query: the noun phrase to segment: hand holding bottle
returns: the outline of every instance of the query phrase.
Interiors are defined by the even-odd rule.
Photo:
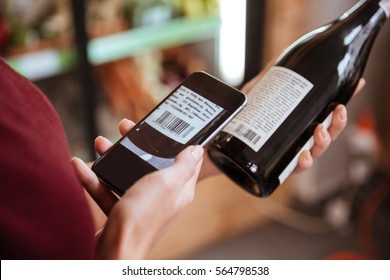
[[[314,160],[322,155],[327,150],[333,140],[334,141],[338,137],[347,125],[347,108],[341,104],[334,109],[332,121],[330,127],[326,129],[322,124],[318,125],[314,132],[315,145],[309,150],[304,151],[299,158],[298,165],[293,172],[302,172],[308,169],[312,166]],[[206,153],[205,155],[204,162],[198,179],[201,180],[211,176],[215,176],[222,173],[221,172],[210,159]],[[271,66],[276,62],[273,58],[259,74],[243,86],[242,91],[247,94],[252,89],[254,85],[258,83]],[[365,87],[366,82],[362,77],[353,95],[354,97]]]
[[[354,94],[361,78],[371,49],[377,35],[389,16],[390,12],[389,0],[363,0],[336,20],[306,34],[290,46],[265,73],[248,84],[244,89],[249,92],[247,106],[215,139],[208,149],[209,156],[219,168],[244,189],[257,196],[268,196],[294,171],[297,165],[306,166],[305,161],[310,164],[310,158],[306,150],[312,149],[312,155],[317,156],[323,153],[329,142],[319,146],[317,142],[326,136],[325,129],[339,118],[336,113],[345,111],[337,104],[346,104]],[[339,133],[330,128],[331,138],[335,138]]]
[[[306,170],[310,168],[313,164],[313,160],[321,156],[328,148],[332,141],[336,140],[341,133],[347,125],[347,109],[343,104],[339,104],[334,110],[331,124],[329,128],[327,129],[321,124],[318,125],[314,131],[314,135],[315,143],[313,147],[309,150],[304,151],[299,158],[298,165],[295,169],[295,172],[301,172]],[[276,59],[272,59],[266,66],[259,74],[242,87],[242,91],[247,94],[251,91],[254,86],[258,83],[273,64],[275,63]],[[366,82],[363,78],[361,78],[355,91],[353,94],[353,97],[357,95],[365,86]]]

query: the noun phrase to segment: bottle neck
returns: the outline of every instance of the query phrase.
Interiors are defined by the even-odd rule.
[[[359,65],[362,72],[363,71],[375,39],[381,28],[387,20],[387,16],[385,10],[379,5],[381,1],[379,0],[364,0],[366,1],[361,1],[336,21],[334,28],[339,29],[342,35],[343,42],[346,49],[346,55],[337,68],[340,76],[347,75],[354,72],[356,67]],[[390,0],[385,0],[389,2]]]
[[[339,20],[342,21],[347,19],[356,18],[368,18],[368,19],[375,14],[379,13],[383,13],[383,15],[387,18],[389,17],[390,9],[390,0],[361,0],[354,6],[340,17]]]
[[[387,20],[387,13],[382,4],[387,3],[385,4],[390,5],[390,0],[363,0],[358,3],[348,11],[339,18],[335,23],[335,27],[342,25],[348,25],[351,27],[347,32],[351,33],[346,37],[351,39],[361,37],[368,36],[374,33],[380,29]]]

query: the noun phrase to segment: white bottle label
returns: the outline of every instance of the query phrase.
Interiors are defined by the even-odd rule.
[[[224,131],[236,137],[253,149],[257,153],[263,145],[286,119],[313,87],[313,84],[297,73],[289,69],[278,66],[273,66],[260,81],[255,86],[248,95],[248,104],[239,115],[235,118],[225,127]]]
[[[146,118],[145,122],[158,131],[168,137],[182,144],[186,143],[217,116],[225,111],[223,108],[198,94],[185,86],[181,86],[167,99]]]
[[[381,0],[379,4],[384,10],[385,11],[388,18],[390,17],[390,0]]]

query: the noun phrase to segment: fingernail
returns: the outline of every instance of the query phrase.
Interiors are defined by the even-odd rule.
[[[71,162],[72,164],[81,166],[83,165],[77,164],[83,162],[80,158],[76,157],[73,157],[71,160]]]
[[[71,158],[71,162],[78,162],[76,161],[84,163],[84,161],[80,158],[76,156],[75,156]]]
[[[76,174],[83,182],[84,178],[90,177],[93,172],[86,164],[83,160],[77,157],[73,157],[71,160],[72,164],[74,164],[76,168]]]
[[[129,120],[127,118],[123,118],[119,123],[121,123]]]
[[[95,138],[95,142],[100,138],[104,138],[102,136],[98,136]]]
[[[345,108],[345,107],[340,105],[339,110],[339,117],[341,121],[346,121],[347,117],[347,112]]]
[[[321,137],[323,140],[327,140],[329,135],[327,129],[323,126],[322,125],[320,133]]]
[[[193,157],[196,161],[199,161],[203,156],[204,148],[198,145],[193,147],[191,152]]]

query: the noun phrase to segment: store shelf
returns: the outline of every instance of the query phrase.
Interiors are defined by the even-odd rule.
[[[214,16],[206,16],[204,17],[189,19],[178,19],[172,20],[167,23],[157,26],[150,26],[137,28],[132,30],[104,37],[91,40],[88,45],[88,54],[90,62],[95,65],[104,63],[136,55],[143,52],[171,46],[199,41],[214,38],[218,31],[220,22],[218,17]],[[17,71],[31,80],[37,80],[57,75],[71,69],[77,60],[76,56],[76,52],[74,48],[68,48],[66,49],[49,49],[6,58],[6,61]]]
[[[114,35],[93,40],[88,47],[90,61],[94,64],[98,64],[107,62],[136,54],[147,50],[151,50],[185,43],[189,43],[214,37],[219,27],[219,20],[215,17],[204,17],[196,19],[181,19],[173,20],[164,25],[138,28],[130,31]]]
[[[37,80],[45,78],[54,76],[72,69],[75,64],[76,60],[76,52],[72,47],[67,49],[48,49],[40,51],[31,52],[29,53],[6,58],[6,62],[13,68],[20,73],[26,77],[31,80]]]

